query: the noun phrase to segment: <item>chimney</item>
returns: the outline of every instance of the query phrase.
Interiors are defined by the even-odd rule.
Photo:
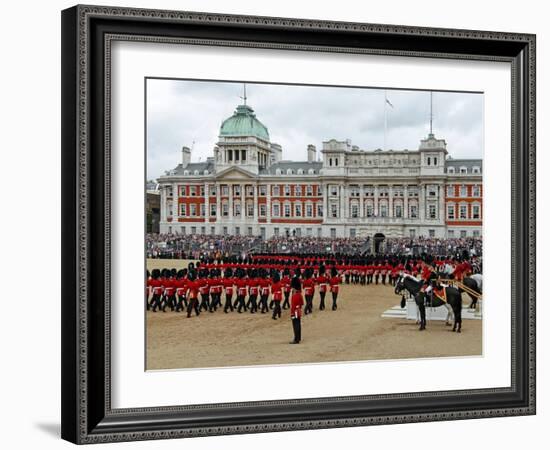
[[[316,149],[315,145],[309,144],[307,147],[307,158],[308,162],[315,162],[316,160]]]
[[[190,162],[191,155],[191,151],[189,147],[183,146],[182,149],[182,167],[185,168]]]

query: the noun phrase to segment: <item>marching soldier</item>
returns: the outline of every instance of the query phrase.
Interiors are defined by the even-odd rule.
[[[291,282],[291,286],[293,291],[290,306],[291,319],[292,323],[294,336],[294,340],[289,343],[291,344],[299,344],[301,341],[301,325],[302,307],[304,303],[301,291],[301,286],[300,281],[298,276],[294,276]]]

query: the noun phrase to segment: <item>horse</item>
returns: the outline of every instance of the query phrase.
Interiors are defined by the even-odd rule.
[[[482,293],[482,276],[479,272],[472,275],[463,279],[462,283],[471,290],[481,295]],[[465,292],[469,295],[471,299],[471,303],[469,307],[471,309],[475,309],[477,305],[478,297],[470,293],[470,292],[459,289],[460,293]]]
[[[403,274],[398,279],[395,286],[395,293],[400,296],[404,289],[409,292],[414,299],[420,313],[420,326],[419,331],[426,330],[426,305],[434,307],[445,306],[448,310],[453,312],[454,320],[452,331],[461,333],[462,317],[462,302],[461,295],[458,289],[450,286],[444,286],[446,302],[439,298],[433,295],[429,299],[426,293],[421,290],[423,283],[412,276],[407,274]]]

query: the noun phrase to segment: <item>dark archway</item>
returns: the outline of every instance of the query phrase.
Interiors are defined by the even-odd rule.
[[[374,253],[376,254],[381,253],[382,247],[382,245],[385,239],[385,235],[382,233],[376,233],[373,238],[374,242]]]

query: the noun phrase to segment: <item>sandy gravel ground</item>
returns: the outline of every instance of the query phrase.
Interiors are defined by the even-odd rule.
[[[339,295],[337,311],[330,311],[331,300],[327,294],[329,309],[318,311],[319,300],[318,291],[315,296],[313,314],[302,318],[302,344],[290,345],[293,335],[288,310],[283,310],[282,319],[272,320],[270,314],[231,313],[225,314],[219,310],[213,313],[203,312],[200,316],[187,319],[185,313],[165,312],[147,312],[147,366],[148,370],[282,364],[295,363],[349,361],[429,357],[482,355],[482,320],[464,320],[461,334],[453,333],[442,321],[429,322],[426,331],[420,332],[414,321],[380,317],[383,312],[399,303],[400,297],[395,295],[391,286],[373,285],[363,287],[343,284]],[[187,261],[148,260],[148,267],[187,267]]]

